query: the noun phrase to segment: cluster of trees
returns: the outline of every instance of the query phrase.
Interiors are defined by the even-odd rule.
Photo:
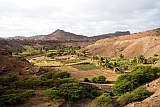
[[[80,85],[77,80],[69,76],[71,75],[66,71],[62,71],[64,72],[58,72],[54,74],[55,73],[48,72],[42,75],[41,78],[42,79],[44,80],[51,79],[51,78],[54,79],[54,83],[53,87],[51,87],[48,89],[44,91],[45,98],[48,100],[57,99],[62,99],[62,98],[66,100],[67,101],[75,101],[83,97],[95,97],[101,94],[99,93],[95,90],[93,90],[90,88],[85,87]]]
[[[15,55],[19,55],[23,57],[28,56],[40,54],[44,54],[48,57],[58,56],[65,55],[71,55],[76,54],[76,51],[81,49],[81,47],[79,46],[73,46],[75,47],[71,46],[66,46],[64,45],[60,46],[56,46],[51,49],[53,50],[51,50],[44,46],[41,47],[43,48],[37,49],[36,49],[29,45],[23,45],[21,46],[25,49],[23,50],[18,50],[12,54]]]
[[[160,69],[158,67],[146,66],[136,66],[132,69],[131,73],[127,74],[124,74],[120,75],[114,84],[113,91],[114,94],[119,96],[125,94],[127,92],[132,91],[140,85],[151,81],[157,77],[157,73],[160,72]]]
[[[58,46],[52,49],[53,50],[49,50],[44,54],[48,57],[58,56],[67,55],[72,55],[76,54],[76,51],[81,49],[81,47],[79,46],[74,46],[76,47],[70,46],[66,46],[62,45],[64,46]]]
[[[155,62],[156,61],[160,59],[156,58],[156,56],[154,57],[150,57],[147,59],[142,55],[139,56],[132,59],[126,59],[125,60],[124,55],[123,56],[121,53],[120,58],[111,58],[107,57],[103,56],[105,57],[99,56],[94,56],[93,55],[92,60],[94,60],[98,61],[98,65],[102,67],[107,69],[111,69],[116,72],[118,73],[122,73],[126,70],[128,70],[137,65],[138,64],[142,63],[143,64],[154,64]]]
[[[131,102],[138,101],[140,101],[146,98],[152,94],[149,91],[142,87],[138,87],[157,78],[157,73],[160,72],[160,68],[156,67],[148,66],[135,66],[134,68],[133,66],[131,73],[127,74],[124,74],[120,75],[114,84],[112,91],[114,95],[119,96],[118,100],[120,104],[121,105],[123,106]]]
[[[23,50],[18,50],[12,54],[14,55],[18,55],[23,57],[27,56],[36,55],[41,53],[41,51],[37,49],[34,49],[32,46],[28,45],[23,45],[21,46],[25,49],[22,51]]]
[[[47,72],[43,74],[38,78],[29,77],[22,79],[18,79],[15,75],[9,74],[5,76],[0,76],[0,96],[1,94],[0,101],[0,106],[2,107],[19,104],[20,103],[24,103],[24,99],[28,100],[27,99],[32,96],[35,95],[35,91],[36,87],[38,87],[45,86],[49,88],[46,90],[44,90],[44,95],[47,100],[58,99],[64,99],[67,101],[75,101],[83,97],[90,97],[94,98],[100,95],[102,93],[97,92],[97,91],[90,88],[85,87],[80,85],[78,81],[70,76],[70,75],[71,74],[66,71],[63,71],[59,72]]]
[[[14,105],[25,102],[28,98],[35,95],[35,90],[25,89],[23,90],[25,91],[18,91],[18,89],[16,89],[14,84],[16,84],[14,83],[20,80],[14,75],[10,74],[9,74],[5,76],[0,76],[0,107],[4,107],[12,105]],[[21,86],[17,86],[20,88],[21,88]]]

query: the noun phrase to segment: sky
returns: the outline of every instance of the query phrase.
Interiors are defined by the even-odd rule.
[[[49,34],[53,32],[58,29],[64,30],[65,31],[74,33],[78,35],[93,36],[102,34],[113,33],[117,31],[129,31],[132,33],[136,33],[148,30],[151,30],[160,27],[160,0],[0,0],[0,37],[26,36],[26,37],[38,35],[42,35]]]

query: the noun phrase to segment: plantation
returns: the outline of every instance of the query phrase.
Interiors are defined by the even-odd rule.
[[[90,64],[85,64],[73,65],[74,68],[81,70],[87,70],[98,69],[98,67],[94,64],[92,64],[88,63]]]
[[[63,46],[65,45],[54,47],[51,49],[49,49],[43,46],[41,49],[36,49],[29,45],[22,45],[22,46],[24,50],[20,50],[13,53],[13,55],[18,55],[23,57],[35,55],[42,54],[48,57],[60,56],[67,55],[72,55],[76,54],[77,51],[81,49],[81,47],[79,46],[71,47],[73,46]]]
[[[125,59],[123,55],[120,55],[120,58],[112,58],[104,56],[93,56],[92,59],[94,62],[95,60],[97,64],[98,63],[99,66],[106,69],[110,69],[114,71],[115,72],[119,73],[123,73],[127,70],[130,70],[135,66],[142,64],[142,65],[147,64],[154,64],[155,62],[156,61],[160,59],[154,57],[150,57],[147,59],[142,55],[139,56],[134,58],[135,59]]]

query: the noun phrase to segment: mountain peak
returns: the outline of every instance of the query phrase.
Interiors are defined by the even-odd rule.
[[[53,33],[61,33],[66,31],[59,29],[58,29]]]

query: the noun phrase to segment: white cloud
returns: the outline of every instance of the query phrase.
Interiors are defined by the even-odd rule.
[[[0,37],[11,36],[30,36],[44,34],[48,34],[53,32],[57,29],[62,29],[73,33],[85,35],[90,36],[107,33],[112,32],[119,30],[129,30],[133,33],[136,32],[143,31],[159,27],[160,23],[160,18],[159,20],[160,12],[160,0],[125,0],[121,1],[117,0],[0,0]]]

